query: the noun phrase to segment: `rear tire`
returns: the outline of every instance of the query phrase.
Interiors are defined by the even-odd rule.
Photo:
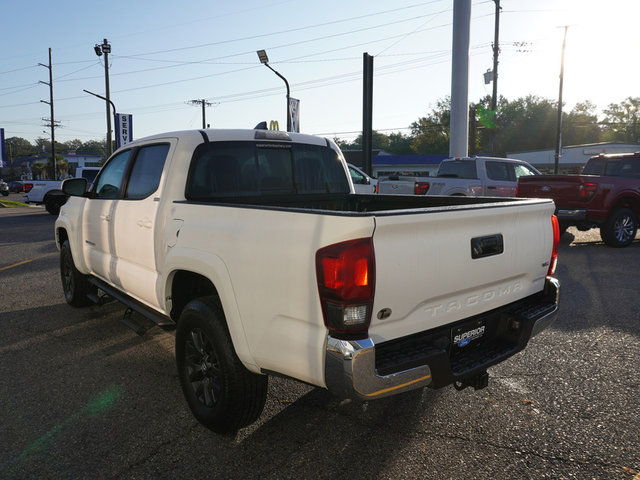
[[[181,313],[176,332],[176,361],[182,389],[190,409],[200,423],[217,433],[233,433],[257,420],[262,412],[266,400],[268,377],[250,372],[240,361],[235,352],[226,324],[224,314],[217,297],[209,296],[190,301]]]
[[[636,235],[638,228],[638,220],[633,210],[629,208],[624,207],[613,211],[605,223],[601,228],[601,236],[605,244],[611,247],[618,248],[625,247],[632,243]]]
[[[75,307],[81,307],[91,305],[93,302],[86,296],[91,292],[95,290],[95,287],[89,283],[86,276],[82,274],[76,269],[71,252],[70,246],[68,240],[65,240],[61,246],[60,255],[60,268],[61,280],[66,302]]]

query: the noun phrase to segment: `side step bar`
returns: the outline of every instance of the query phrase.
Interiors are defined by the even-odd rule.
[[[144,334],[150,327],[143,325],[136,321],[132,314],[134,311],[160,327],[175,327],[175,322],[169,317],[160,313],[129,296],[115,289],[98,278],[91,277],[87,280],[93,285],[104,292],[107,296],[99,296],[93,292],[87,297],[98,305],[103,305],[111,301],[116,300],[128,307],[123,316],[122,321],[125,325],[132,329],[139,335]]]

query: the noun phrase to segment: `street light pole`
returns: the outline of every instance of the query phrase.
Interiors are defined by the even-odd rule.
[[[287,132],[291,132],[291,116],[289,111],[290,107],[290,87],[288,82],[286,78],[274,69],[268,64],[268,57],[265,50],[258,50],[257,54],[262,64],[263,64],[272,71],[285,82],[286,88],[286,112],[287,128]]]
[[[109,69],[108,54],[111,53],[111,46],[105,37],[102,44],[97,44],[94,46],[94,50],[97,56],[104,54],[105,76],[106,104],[107,130],[107,151],[109,157],[113,153],[112,136],[112,131],[110,107],[111,107],[109,77]]]
[[[564,36],[562,48],[561,63],[559,82],[559,94],[557,114],[557,121],[556,144],[554,159],[554,174],[558,174],[559,170],[559,161],[562,150],[562,112],[563,92],[564,70],[564,64],[566,41],[568,26],[564,26]]]
[[[116,118],[117,112],[115,104],[109,99],[103,96],[87,90],[83,89],[84,92],[88,94],[92,95],[105,101],[109,103],[113,109],[113,114],[114,124],[116,124]]]

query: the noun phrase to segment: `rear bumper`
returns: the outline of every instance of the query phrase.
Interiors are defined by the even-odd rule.
[[[587,217],[586,210],[582,209],[558,209],[556,213],[557,217],[560,222],[571,223],[585,221]]]
[[[559,295],[559,282],[553,278],[548,278],[544,290],[537,294],[480,316],[466,319],[454,324],[376,345],[371,339],[355,340],[342,340],[328,337],[325,359],[325,379],[327,387],[332,393],[343,398],[376,399],[427,386],[438,388],[473,377],[525,348],[530,338],[534,336],[552,324],[557,315]],[[485,322],[488,333],[480,345],[468,351],[452,348],[452,328],[478,321]]]

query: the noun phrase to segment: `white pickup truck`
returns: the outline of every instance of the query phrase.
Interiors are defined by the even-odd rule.
[[[62,180],[45,181],[41,180],[35,180],[25,183],[25,194],[23,197],[23,202],[29,204],[44,204],[47,212],[53,215],[58,215],[61,207],[66,201],[67,197],[61,190]],[[75,176],[87,179],[90,184],[93,181],[101,167],[77,167]]]
[[[522,176],[539,175],[539,171],[526,162],[515,159],[488,157],[470,157],[468,158],[454,158],[441,161],[436,177],[406,178],[390,178],[379,182],[379,193],[418,195],[482,196],[516,197],[517,180]]]
[[[55,239],[60,252],[60,272],[65,299],[72,307],[103,303],[114,298],[160,325],[176,327],[176,362],[183,391],[195,418],[215,432],[232,432],[257,420],[264,406],[269,374],[284,376],[324,388],[342,397],[370,400],[418,388],[447,386],[483,388],[488,382],[487,368],[524,349],[530,338],[551,324],[557,313],[560,284],[554,279],[559,233],[551,200],[356,195],[342,154],[331,140],[307,135],[263,130],[202,130],[171,133],[140,139],[117,151],[107,162],[89,190],[85,179],[66,180],[62,188],[69,198],[55,224]]]

